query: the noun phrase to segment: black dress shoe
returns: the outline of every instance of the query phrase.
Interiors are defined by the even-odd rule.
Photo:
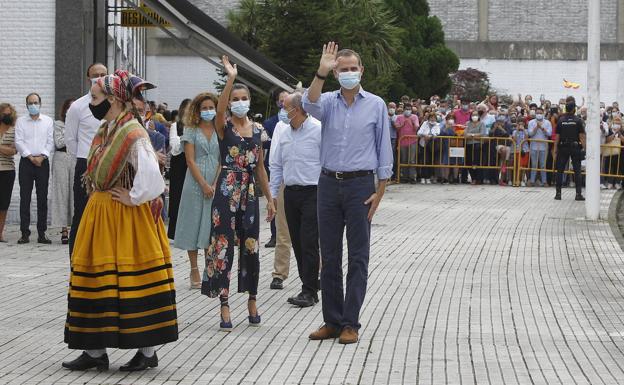
[[[52,243],[50,239],[49,240],[45,234],[40,236],[39,235],[37,242],[41,244],[50,244]]]
[[[158,359],[155,351],[153,356],[149,358],[145,356],[138,350],[135,355],[129,362],[122,366],[121,366],[119,370],[128,372],[133,371],[140,371],[145,370],[151,367],[158,367]]]
[[[275,238],[271,238],[265,245],[265,248],[274,248],[276,245],[276,240]]]
[[[583,195],[581,194],[577,194],[575,198],[576,201],[585,201],[585,199]]]
[[[279,278],[273,278],[273,279],[270,285],[270,289],[279,290],[283,289],[283,280]]]
[[[302,293],[300,296],[293,298],[292,304],[296,306],[302,307],[307,307],[314,306],[315,303],[319,301],[318,300],[317,298],[315,302],[315,298],[311,295],[307,293]]]
[[[29,243],[29,236],[23,235],[22,236],[17,242],[19,244],[25,244]]]
[[[84,351],[79,357],[71,361],[65,362],[62,363],[62,367],[72,370],[84,371],[92,368],[96,368],[97,370],[102,371],[108,370],[109,366],[109,362],[107,354],[104,354],[98,358],[94,358],[89,355]]]

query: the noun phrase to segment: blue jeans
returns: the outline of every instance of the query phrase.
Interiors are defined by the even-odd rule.
[[[326,325],[338,329],[349,326],[357,330],[360,328],[359,315],[365,296],[367,286],[371,225],[367,218],[370,205],[363,204],[375,191],[374,176],[370,175],[344,180],[340,180],[321,174],[318,186],[318,219],[321,253],[322,257],[321,280],[323,316]],[[343,286],[343,270],[342,266],[343,246],[343,235],[345,226],[348,250],[348,264],[346,286],[346,294]]]
[[[541,171],[541,179],[540,177],[542,183],[547,183],[547,174],[545,170],[546,166],[546,162],[547,152],[546,150],[536,150],[530,149],[530,168],[539,168],[545,171]],[[537,174],[537,170],[532,170],[530,176],[530,182],[533,183],[535,182]]]

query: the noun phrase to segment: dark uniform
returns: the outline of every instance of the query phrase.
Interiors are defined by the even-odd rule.
[[[577,198],[581,197],[582,189],[581,164],[582,158],[582,147],[580,137],[581,134],[585,134],[585,126],[583,120],[579,117],[573,114],[565,114],[559,120],[557,124],[557,133],[559,136],[556,164],[556,182],[557,196],[560,196],[562,184],[563,174],[565,168],[571,158],[575,176],[575,182]]]

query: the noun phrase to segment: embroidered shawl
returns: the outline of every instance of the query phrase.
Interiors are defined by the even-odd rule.
[[[87,162],[87,171],[82,179],[88,191],[106,191],[118,185],[131,189],[134,171],[128,161],[131,147],[138,139],[146,136],[145,130],[129,111],[124,111],[117,118],[111,128],[106,122],[100,127],[92,143]]]

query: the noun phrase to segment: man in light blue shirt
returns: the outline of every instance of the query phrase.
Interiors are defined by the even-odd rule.
[[[285,184],[283,197],[286,219],[302,285],[301,293],[289,299],[289,303],[301,307],[309,307],[318,302],[320,256],[319,252],[317,210],[317,186],[321,169],[320,159],[321,139],[321,123],[303,110],[301,93],[293,93],[284,99],[284,109],[287,114],[284,118],[286,124],[279,124],[274,132],[270,160],[271,175],[270,184],[271,191],[277,196],[281,184]]]
[[[390,136],[390,122],[386,105],[381,98],[362,89],[359,82],[364,71],[359,54],[351,50],[338,50],[337,44],[331,42],[324,46],[319,68],[311,85],[304,95],[303,108],[322,123],[321,154],[320,158],[322,169],[318,187],[318,216],[322,262],[321,278],[324,325],[308,337],[314,341],[339,337],[342,344],[357,343],[360,325],[359,314],[366,292],[370,246],[371,221],[384,194],[387,179],[391,177],[393,160]],[[342,247],[345,224],[347,229],[348,267],[346,294],[343,287]],[[321,94],[324,82],[331,71],[341,85],[340,90]],[[380,182],[375,186],[374,172]]]
[[[530,185],[534,185],[536,180],[537,173],[537,169],[541,169],[541,185],[547,183],[546,167],[546,163],[548,147],[548,143],[539,141],[532,141],[530,145],[530,166],[531,170],[530,179]],[[528,133],[530,138],[534,140],[549,140],[552,134],[552,124],[546,119],[544,119],[544,112],[543,108],[539,107],[536,110],[535,119],[528,122]]]

